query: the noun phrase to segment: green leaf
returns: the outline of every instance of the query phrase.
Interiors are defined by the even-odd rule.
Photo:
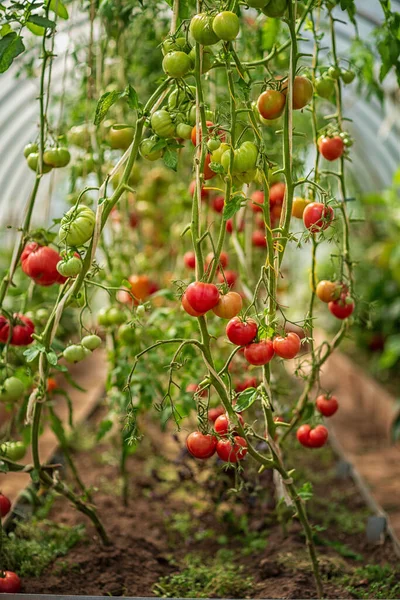
[[[59,0],[51,0],[48,4],[50,9],[51,10],[57,14],[60,18],[64,19],[68,19],[69,15],[67,9],[63,3]]]
[[[213,162],[211,162],[209,166],[213,172],[220,174],[224,174],[224,170],[223,166],[219,163]]]
[[[46,29],[46,28],[53,29],[56,25],[57,24],[53,21],[44,17],[37,15],[32,15],[28,18],[28,22],[33,23],[33,24]]]
[[[96,437],[97,441],[100,441],[111,429],[113,424],[111,420],[107,419],[102,421],[101,422]]]
[[[0,460],[0,471],[1,473],[5,473],[9,472],[9,467],[8,463],[4,462],[5,461]]]
[[[126,97],[129,108],[136,110],[140,108],[140,104],[139,102],[137,93],[135,89],[129,84],[126,88],[124,92],[125,97]]]
[[[39,353],[44,351],[45,347],[40,344],[36,344],[24,350],[23,354],[26,358],[26,362],[31,362],[37,357]]]
[[[223,219],[226,221],[234,216],[239,210],[243,199],[241,195],[235,195],[237,196],[232,196],[228,202],[226,204],[223,211]]]
[[[53,351],[51,351],[46,354],[48,362],[53,366],[55,366],[56,365],[58,361],[57,356]]]
[[[10,25],[8,24],[4,24],[0,29],[0,37],[3,37],[9,33],[12,32],[12,29]]]
[[[302,500],[306,502],[306,501],[310,500],[313,496],[313,487],[311,483],[312,482],[305,482],[298,490],[298,494]]]
[[[14,32],[8,34],[1,38],[0,43],[0,73],[5,72],[11,65],[14,59],[24,51],[25,47],[20,36],[19,36]]]
[[[256,400],[258,396],[258,392],[254,387],[248,388],[239,394],[237,398],[237,401],[233,408],[235,412],[239,413],[243,411],[248,409]]]
[[[163,157],[164,163],[167,167],[175,171],[177,171],[178,161],[178,156],[177,151],[167,147]]]
[[[121,92],[114,90],[115,91],[107,92],[102,95],[98,102],[96,109],[94,123],[97,126],[103,121],[107,114],[109,110],[119,99],[123,97],[125,92]]]

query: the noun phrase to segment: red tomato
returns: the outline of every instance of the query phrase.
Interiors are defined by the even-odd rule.
[[[184,254],[183,259],[184,263],[186,267],[191,269],[195,269],[196,263],[196,257],[194,252],[193,251],[189,251]]]
[[[196,187],[196,181],[194,180],[192,180],[189,186],[189,195],[193,197]],[[202,187],[201,192],[201,198],[202,200],[206,200],[209,198],[210,194],[209,190],[204,189],[204,187]]]
[[[226,222],[226,230],[228,233],[232,233],[234,228],[236,230],[241,233],[244,229],[244,223],[243,219],[240,223],[238,229],[236,223],[234,225],[233,219],[228,219]]]
[[[273,342],[273,348],[276,354],[280,357],[286,359],[291,359],[295,357],[298,353],[301,347],[301,341],[299,336],[295,332],[291,332],[285,337],[277,336]]]
[[[160,290],[158,283],[153,280],[149,280],[149,295],[151,295],[155,293]]]
[[[221,267],[225,269],[227,267],[229,260],[227,253],[223,251],[223,252],[220,253],[218,266],[223,266]],[[210,252],[206,257],[205,262],[206,268],[208,268],[213,260],[215,256],[213,252]]]
[[[241,311],[243,303],[242,298],[237,292],[230,291],[226,294],[220,296],[218,304],[212,309],[215,314],[221,318],[226,319],[231,319],[237,315]]]
[[[278,205],[282,205],[285,196],[286,184],[282,182],[278,182],[271,185],[269,193],[269,198],[270,206]]]
[[[244,351],[244,355],[246,359],[250,364],[258,366],[264,365],[271,361],[274,355],[273,341],[269,340],[262,340],[257,343],[252,343],[246,346]]]
[[[220,439],[218,442],[216,447],[217,453],[220,459],[226,462],[236,463],[244,458],[247,453],[247,442],[243,437],[239,436],[234,436],[233,443],[228,439]]]
[[[253,246],[258,247],[267,247],[267,244],[265,232],[259,229],[256,229],[252,234],[252,242]]]
[[[233,426],[227,414],[223,414],[216,419],[214,427],[216,433],[221,436],[226,436],[231,429],[234,428],[234,423]],[[244,423],[243,417],[238,413],[239,422],[243,425]]]
[[[131,287],[131,291],[137,301],[142,301],[146,299],[150,295],[151,283],[149,278],[145,275],[131,275],[128,279],[130,283]]]
[[[303,108],[311,101],[313,94],[313,87],[312,83],[308,78],[301,76],[296,76],[294,80],[293,95],[293,109],[298,110]],[[283,83],[282,92],[286,97],[288,89],[288,79]]]
[[[303,221],[306,228],[313,233],[319,232],[325,230],[330,225],[333,220],[334,216],[334,212],[332,208],[322,203],[314,202],[307,205],[304,211],[303,216]]]
[[[212,202],[212,207],[214,211],[218,213],[222,213],[224,208],[224,196],[220,195],[219,195],[215,197]]]
[[[311,448],[318,448],[324,446],[328,438],[328,433],[327,429],[323,425],[319,425],[313,429],[307,424],[306,424],[299,427],[296,434],[298,440],[303,446]]]
[[[195,146],[197,145],[197,126],[195,125],[192,130],[191,137],[192,144]],[[209,121],[206,121],[207,127],[208,130],[214,126],[213,122]],[[199,140],[201,141],[202,133],[200,130]]]
[[[47,392],[50,393],[57,389],[58,385],[55,379],[50,377],[47,380]]]
[[[334,396],[328,397],[324,395],[317,396],[316,405],[319,412],[325,417],[329,417],[336,413],[339,407],[338,399]]]
[[[28,317],[15,312],[14,317],[15,322],[13,328],[11,339],[10,341],[11,345],[20,346],[25,346],[33,342],[32,335],[35,330],[33,322]],[[4,316],[0,316],[0,342],[6,343],[8,339],[10,328],[10,324]]]
[[[346,319],[353,313],[355,306],[354,301],[350,297],[343,294],[339,299],[329,302],[328,307],[330,312],[337,318],[342,320]]]
[[[0,572],[0,593],[18,593],[21,589],[21,581],[18,575],[11,571]]]
[[[196,394],[194,393],[199,393],[198,395],[202,396],[200,397],[205,397],[207,394],[207,390],[205,389],[201,390],[201,391],[199,394],[200,389],[199,385],[198,385],[194,383],[189,383],[186,388],[186,392]]]
[[[226,329],[226,334],[229,340],[234,344],[241,346],[246,346],[256,337],[258,329],[258,325],[253,319],[249,319],[243,320],[238,317],[235,317],[228,322]]]
[[[48,246],[41,246],[35,242],[31,242],[26,245],[21,256],[21,264],[23,272],[36,282],[36,284],[43,286],[49,286],[55,283],[64,283],[67,278],[62,276],[57,270],[56,266],[61,260],[61,256],[53,249]]]
[[[214,454],[216,450],[217,442],[217,438],[210,434],[203,434],[197,431],[198,432],[192,432],[188,437],[186,441],[186,445],[188,450],[195,458],[204,459],[210,458]]]
[[[219,301],[219,293],[218,289],[214,284],[199,282],[196,281],[190,284],[186,290],[185,295],[188,302],[195,311],[203,314],[214,307]]]
[[[137,213],[135,212],[130,212],[129,217],[129,224],[132,229],[136,228],[139,222],[139,217]]]
[[[236,282],[238,276],[237,273],[231,270],[227,270],[222,274],[223,273],[218,273],[218,279],[220,283],[225,283],[225,281],[230,288],[234,286]]]
[[[199,312],[195,311],[189,303],[186,296],[186,293],[183,295],[181,300],[182,306],[187,313],[192,316],[197,317],[202,316],[206,313],[202,312]]]
[[[211,159],[211,155],[207,154],[205,159],[204,172],[204,178],[206,181],[212,179],[216,174],[210,167]]]
[[[302,425],[297,429],[296,436],[298,440],[303,446],[308,447],[309,447],[309,436],[311,429],[310,425],[306,424]]]
[[[324,136],[319,138],[318,143],[318,147],[320,152],[325,159],[329,161],[334,161],[342,156],[345,148],[344,142],[340,136],[328,137]]]
[[[242,382],[237,383],[235,389],[236,392],[238,393],[242,392],[248,388],[257,387],[258,383],[257,378],[253,377],[254,378],[249,378]]]
[[[254,213],[255,212],[262,212],[262,208],[253,203],[255,202],[258,204],[263,204],[264,202],[264,192],[260,190],[257,190],[253,192],[251,196],[251,200],[253,201],[250,205]]]
[[[264,119],[271,120],[279,118],[282,114],[284,110],[286,101],[286,97],[281,91],[275,90],[270,89],[263,92],[259,97],[257,101],[257,107],[260,114]]]
[[[215,422],[218,417],[223,414],[224,414],[225,410],[224,407],[221,406],[219,407],[209,409],[208,413],[208,417],[209,421],[214,422]]]
[[[4,495],[0,493],[0,518],[2,518],[6,516],[9,512],[11,508],[11,503],[9,499]]]

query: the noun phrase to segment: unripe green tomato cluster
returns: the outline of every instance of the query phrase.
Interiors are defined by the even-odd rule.
[[[103,308],[98,311],[97,318],[98,324],[104,327],[111,327],[123,324],[128,320],[124,311],[116,307],[112,307],[110,308]]]
[[[79,362],[91,354],[92,351],[96,349],[101,345],[102,341],[100,337],[94,334],[90,334],[82,338],[81,343],[68,346],[64,351],[63,356],[67,362],[71,363],[75,363]]]

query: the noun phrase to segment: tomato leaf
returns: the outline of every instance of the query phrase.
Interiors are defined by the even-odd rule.
[[[39,354],[45,350],[44,346],[40,344],[36,344],[24,350],[23,354],[26,358],[27,363],[28,362],[32,362]]]
[[[224,173],[224,169],[222,165],[220,163],[212,162],[211,162],[209,166],[210,166],[211,170],[215,172],[216,173],[222,174]]]
[[[46,354],[48,362],[53,366],[55,366],[56,365],[58,361],[57,356],[53,351],[51,351]]]
[[[1,38],[0,43],[0,73],[5,72],[11,65],[14,59],[24,51],[25,47],[20,36],[19,36],[14,32],[8,34]]]
[[[67,20],[69,17],[68,11],[64,4],[59,0],[50,0],[48,3],[49,8],[54,12],[61,18]]]
[[[56,23],[53,21],[44,17],[37,15],[32,15],[28,18],[28,22],[32,23],[38,26],[45,28],[54,29]]]
[[[128,105],[128,107],[134,110],[136,110],[140,108],[141,107],[136,90],[129,84],[126,88],[124,92],[124,96],[126,97]]]
[[[164,163],[167,167],[175,171],[177,170],[178,162],[178,155],[176,151],[168,147],[167,148],[163,157]]]
[[[232,196],[226,204],[225,204],[223,212],[223,219],[226,221],[234,216],[239,210],[243,199],[241,195],[235,195],[237,196]]]
[[[110,92],[107,92],[101,96],[96,107],[94,123],[97,126],[103,121],[107,114],[109,110],[119,99],[123,97],[125,92],[120,92],[115,90]]]
[[[235,412],[239,413],[243,411],[248,409],[256,400],[258,396],[258,392],[255,388],[251,387],[241,392],[237,398],[237,401],[233,408]]]

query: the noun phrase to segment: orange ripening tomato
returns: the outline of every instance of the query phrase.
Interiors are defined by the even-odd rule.
[[[150,294],[151,287],[151,283],[149,279],[146,275],[131,275],[128,279],[131,286],[131,292],[135,297],[136,301],[140,300],[141,301],[145,300]]]
[[[221,318],[226,319],[231,319],[239,314],[242,308],[243,303],[242,298],[237,292],[230,291],[225,295],[221,295],[219,299],[218,304],[212,309],[215,314]]]

